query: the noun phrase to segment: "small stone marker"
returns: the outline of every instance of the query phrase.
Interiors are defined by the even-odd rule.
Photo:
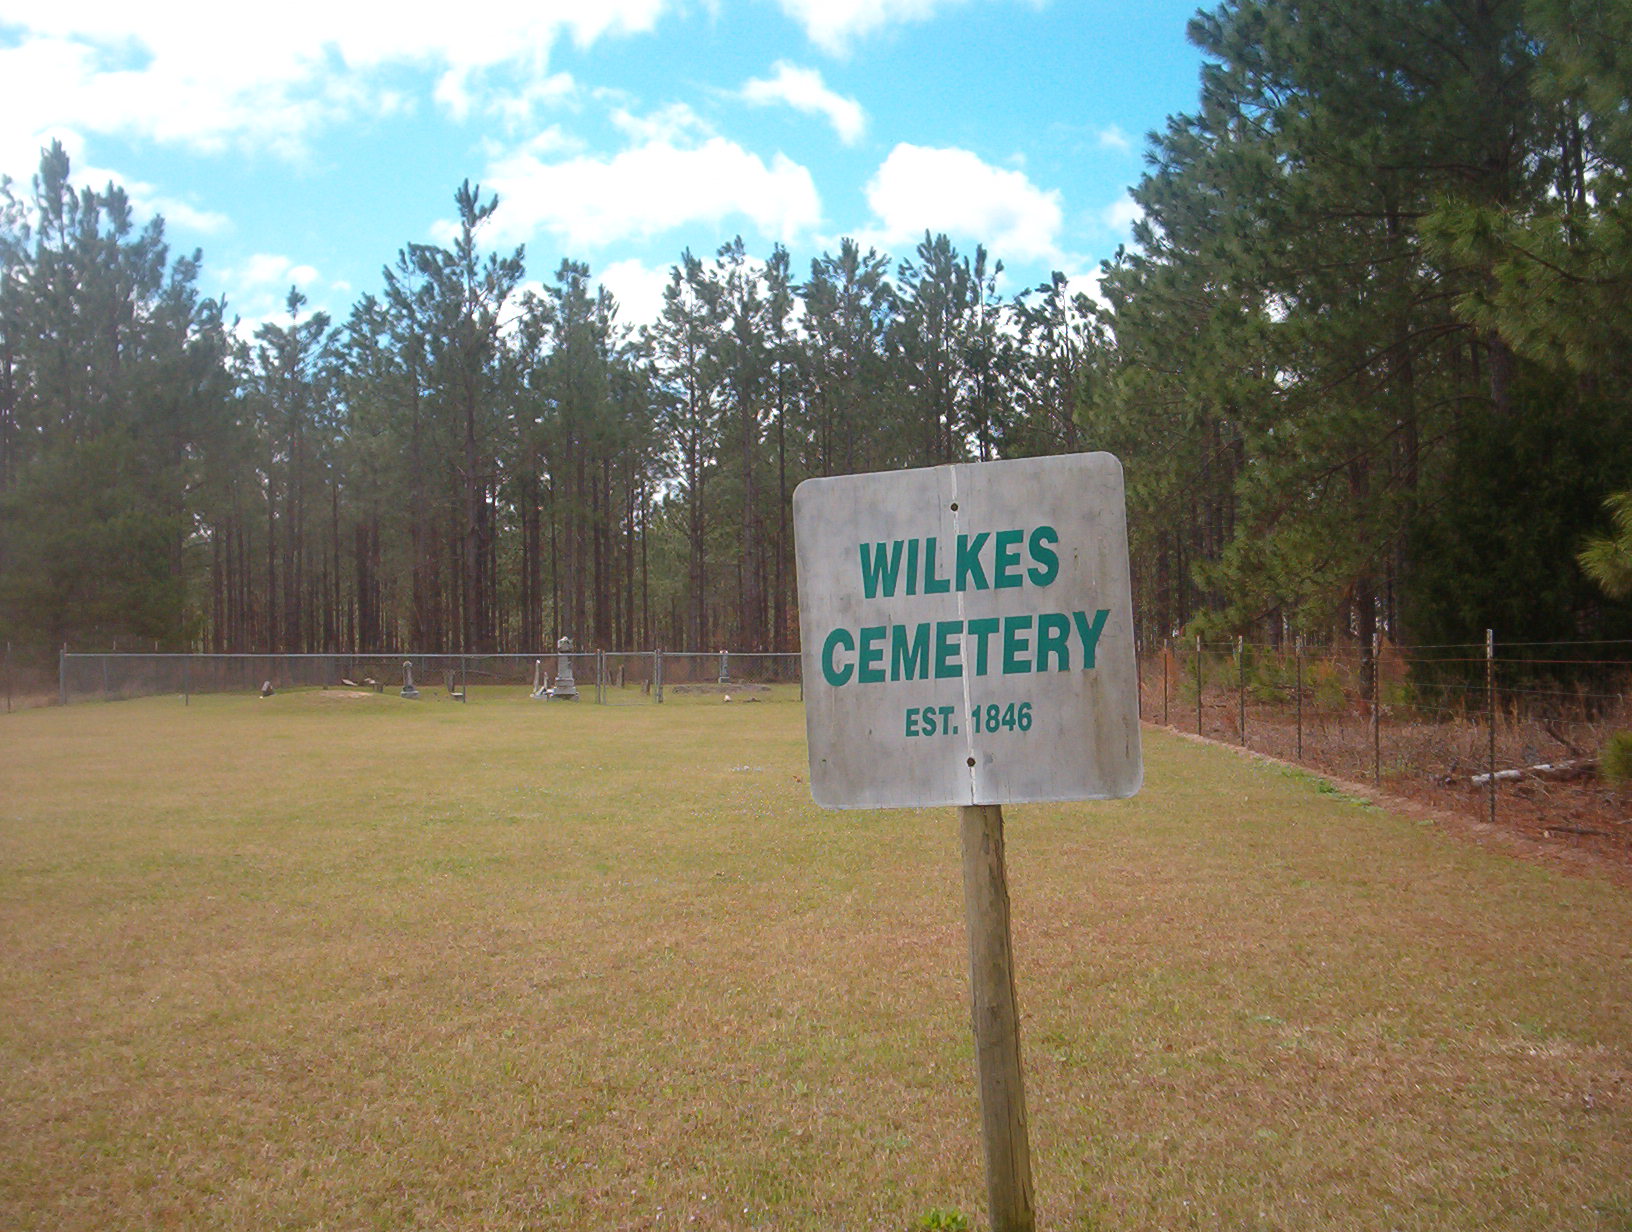
[[[549,691],[549,697],[553,700],[575,701],[579,699],[572,668],[571,655],[573,644],[570,638],[563,636],[558,642],[558,667],[555,685]]]
[[[269,679],[264,681],[260,689],[260,696],[263,698],[268,698],[274,695],[275,691],[272,683]]]
[[[811,790],[818,804],[835,809],[959,805],[972,1008],[990,1222],[993,1232],[1032,1232],[1036,1225],[1010,928],[1002,804],[1130,797],[1143,778],[1122,472],[1115,456],[1093,453],[806,480],[794,493],[795,532]]]
[[[399,696],[405,699],[418,699],[420,695],[413,681],[411,661],[405,661],[403,666],[404,676],[404,682]]]
[[[533,700],[548,700],[548,683],[547,678],[542,677],[542,671],[541,660],[535,659],[535,666],[532,689],[530,695]]]

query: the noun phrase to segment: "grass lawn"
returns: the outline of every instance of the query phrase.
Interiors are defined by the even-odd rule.
[[[956,811],[823,813],[809,801],[798,704],[557,705],[478,689],[470,703],[317,692],[94,704],[0,716],[0,1229],[908,1229],[953,1210],[984,1226]],[[1147,731],[1145,791],[1132,801],[1005,810],[1040,1229],[1632,1229],[1632,891],[1520,861],[1317,789],[1315,780]]]

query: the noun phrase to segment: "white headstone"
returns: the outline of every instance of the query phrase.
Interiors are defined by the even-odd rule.
[[[558,641],[557,675],[555,683],[548,693],[552,700],[578,700],[579,696],[573,673],[571,657],[573,643],[569,637],[563,636]]]

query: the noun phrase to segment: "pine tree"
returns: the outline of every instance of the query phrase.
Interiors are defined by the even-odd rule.
[[[1587,541],[1577,558],[1583,570],[1609,597],[1621,599],[1632,597],[1632,491],[1616,493],[1606,500],[1605,505],[1614,526],[1612,533],[1593,537]]]
[[[0,292],[4,349],[0,451],[0,624],[17,642],[113,642],[121,638],[180,645],[187,636],[188,560],[201,441],[213,432],[226,404],[220,312],[194,292],[198,257],[170,260],[161,219],[137,230],[125,192],[111,185],[101,191],[74,188],[67,153],[56,142],[44,152],[28,203],[5,193],[4,285]]]
[[[870,248],[864,253],[854,239],[844,238],[837,254],[824,254],[812,261],[810,278],[803,287],[810,388],[808,411],[812,474],[827,475],[883,470],[900,465],[910,456],[894,408],[896,404],[889,341],[897,300],[887,278],[889,257]]]

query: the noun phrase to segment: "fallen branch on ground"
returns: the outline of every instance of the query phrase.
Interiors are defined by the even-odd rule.
[[[1542,763],[1525,767],[1497,771],[1493,777],[1499,782],[1534,778],[1555,781],[1572,780],[1591,776],[1597,773],[1597,759],[1584,759],[1555,763]],[[1473,787],[1486,786],[1491,782],[1492,776],[1489,772],[1472,776],[1466,781]]]

